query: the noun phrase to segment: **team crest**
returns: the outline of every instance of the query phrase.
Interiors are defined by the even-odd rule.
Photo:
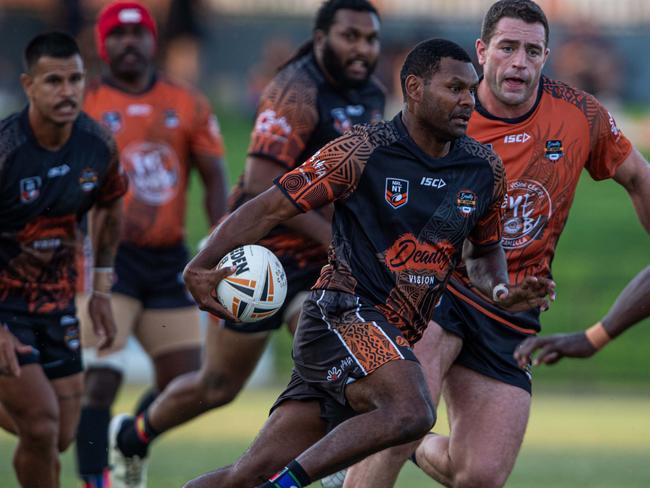
[[[476,194],[472,191],[468,190],[460,190],[457,195],[457,200],[456,202],[457,208],[463,217],[468,217],[476,211],[477,204],[478,198]]]
[[[333,124],[336,131],[342,134],[352,128],[352,122],[348,116],[345,108],[340,107],[332,109],[331,114],[333,118]]]
[[[87,193],[91,191],[97,187],[98,176],[95,170],[89,167],[82,170],[79,178],[79,182],[82,190]]]
[[[408,202],[409,184],[408,180],[393,178],[386,178],[385,193],[385,199],[389,205],[395,209],[402,207]]]
[[[563,155],[563,146],[561,140],[547,140],[546,143],[544,156],[551,161],[555,162],[559,160]]]
[[[42,182],[40,176],[25,178],[20,180],[20,198],[22,203],[29,203],[35,200],[39,197],[40,193],[41,184]]]
[[[165,127],[170,129],[178,127],[180,122],[178,115],[174,109],[167,109],[164,113],[164,121]]]
[[[121,116],[119,112],[112,111],[110,112],[105,112],[102,117],[103,125],[109,129],[113,133],[118,132],[122,127],[122,121]]]

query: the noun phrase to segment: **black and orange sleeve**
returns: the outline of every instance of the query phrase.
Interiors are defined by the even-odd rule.
[[[267,87],[261,97],[247,155],[265,158],[275,162],[286,168],[291,169],[302,163],[299,159],[309,140],[318,122],[317,95],[317,88],[311,80],[304,74],[299,72],[290,77],[288,73],[280,73]]]
[[[593,179],[600,180],[611,178],[619,167],[629,155],[632,149],[632,144],[617,126],[614,118],[592,95],[587,95],[586,102],[586,115],[588,119],[590,134],[590,153],[585,167]]]
[[[496,159],[491,162],[494,180],[492,202],[484,214],[477,223],[469,236],[469,240],[474,244],[480,246],[486,246],[495,244],[501,241],[503,220],[507,185],[504,165],[501,160],[496,154],[492,153]]]
[[[319,208],[337,200],[345,198],[354,192],[373,148],[366,134],[359,131],[353,131],[327,144],[302,165],[276,179],[274,183],[285,195],[294,204],[303,212]]]
[[[109,141],[110,159],[109,166],[106,174],[99,188],[96,201],[97,205],[106,205],[111,203],[125,194],[128,188],[128,178],[120,163],[118,155],[117,147],[112,139]]]

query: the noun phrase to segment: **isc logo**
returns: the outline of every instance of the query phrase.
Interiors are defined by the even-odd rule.
[[[525,133],[516,134],[512,135],[508,135],[504,137],[504,142],[505,144],[514,143],[524,143],[528,141],[531,137],[531,136],[524,132]]]
[[[423,186],[431,187],[436,188],[441,188],[447,185],[445,182],[442,178],[422,177],[420,184]]]

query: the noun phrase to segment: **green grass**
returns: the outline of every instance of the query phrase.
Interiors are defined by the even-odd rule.
[[[629,488],[650,486],[650,470],[648,466],[650,447],[650,424],[648,417],[650,398],[646,392],[642,397],[611,392],[604,394],[563,394],[540,392],[535,394],[531,419],[525,442],[518,462],[507,486],[514,488],[606,487]],[[183,482],[203,472],[231,463],[243,452],[262,424],[278,390],[246,390],[234,404],[208,414],[166,435],[157,442],[152,452],[149,487],[154,488],[181,487]],[[11,454],[16,440],[0,432],[0,487],[5,488],[17,488],[10,465]],[[409,464],[403,471],[396,486],[400,488],[415,488],[437,486],[415,467]],[[76,487],[72,453],[68,452],[63,455],[62,487]],[[130,410],[136,401],[138,391],[132,387],[126,389],[121,396],[115,411]],[[443,412],[436,431],[445,432],[446,421]]]

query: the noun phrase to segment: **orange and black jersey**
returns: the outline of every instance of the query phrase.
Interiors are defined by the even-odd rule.
[[[435,159],[424,153],[409,136],[399,114],[391,121],[373,125],[356,126],[352,131],[316,152],[307,162],[276,180],[276,184],[301,211],[309,211],[334,201],[333,242],[329,252],[329,261],[314,288],[341,291],[356,295],[375,306],[392,323],[399,327],[411,344],[418,340],[431,317],[436,303],[460,257],[464,240],[468,238],[477,245],[491,245],[500,241],[502,205],[505,191],[505,179],[501,162],[493,151],[465,136],[454,141],[447,156]]]
[[[542,77],[536,103],[529,113],[517,119],[503,119],[495,117],[477,102],[477,108],[470,121],[468,135],[485,144],[489,144],[502,159],[507,173],[507,199],[504,203],[503,232],[503,246],[507,254],[510,282],[517,283],[529,275],[550,276],[552,261],[557,243],[566,222],[582,170],[586,169],[594,180],[610,179],[631,152],[632,145],[616,125],[612,116],[593,96],[557,81]],[[462,286],[470,287],[466,276],[459,273],[458,277],[462,282],[453,287],[462,292]]]
[[[110,135],[89,117],[82,112],[75,122],[69,139],[63,147],[56,151],[49,151],[39,145],[30,127],[27,109],[0,122],[0,309],[33,313],[71,313],[74,309],[75,280],[76,276],[75,263],[78,223],[93,204],[107,204],[122,196],[127,191],[127,180],[119,165],[115,144]]]
[[[129,94],[104,81],[92,87],[87,93],[83,109],[110,130],[115,138],[120,152],[121,163],[129,177],[130,187],[125,199],[125,205],[122,241],[145,247],[168,247],[181,244],[185,236],[186,192],[193,155],[223,156],[223,144],[218,125],[207,99],[194,90],[157,76],[145,93]]]
[[[274,162],[289,171],[302,163],[323,146],[350,129],[353,125],[380,121],[383,117],[385,98],[383,88],[372,78],[360,88],[346,89],[334,86],[327,80],[318,66],[313,54],[308,54],[283,68],[268,85],[262,94],[248,152],[249,156],[260,157]],[[261,243],[279,254],[289,253],[301,264],[313,258],[325,259],[325,249],[304,235],[279,226]],[[230,198],[230,209],[234,210],[252,197],[242,192],[242,178]]]

